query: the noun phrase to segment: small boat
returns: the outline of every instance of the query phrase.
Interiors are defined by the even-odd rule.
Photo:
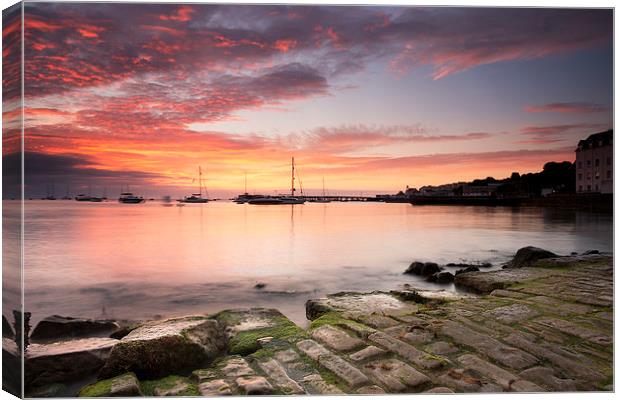
[[[199,185],[199,189],[198,193],[194,193],[189,196],[185,196],[182,200],[179,200],[179,202],[186,203],[206,203],[209,201],[207,198],[203,198],[202,195],[202,187],[203,189],[202,180],[202,171],[200,165],[198,168],[199,176],[198,181]],[[206,193],[206,189],[205,187],[205,191]]]
[[[322,197],[314,199],[313,202],[318,203],[330,203],[331,201],[331,200],[326,198],[325,187],[325,181],[323,177],[323,184]]]
[[[75,198],[76,201],[91,201],[91,197],[90,195],[82,194],[78,194]]]
[[[257,205],[280,205],[284,204],[289,205],[300,204],[304,204],[306,200],[302,197],[295,196],[295,167],[294,156],[291,159],[291,196],[264,196],[257,198],[251,199],[247,201],[248,204]],[[303,188],[302,191],[303,194]]]
[[[128,204],[137,204],[145,202],[144,198],[140,196],[135,196],[133,193],[129,192],[123,192],[122,194],[121,192],[119,199],[118,198],[119,203]]]

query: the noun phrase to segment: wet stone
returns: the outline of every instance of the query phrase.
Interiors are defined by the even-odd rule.
[[[357,352],[350,355],[349,356],[350,359],[357,362],[365,360],[376,357],[385,355],[386,351],[375,346],[371,345]]]
[[[357,338],[351,336],[341,330],[328,325],[324,325],[311,332],[311,336],[316,340],[318,340],[324,343],[331,348],[338,351],[349,351],[360,347],[364,345],[364,342]]]
[[[222,365],[221,370],[226,377],[235,378],[243,376],[254,375],[255,373],[254,371],[244,359],[240,357],[232,357],[219,365]]]
[[[398,322],[391,318],[381,315],[373,314],[368,315],[361,315],[357,317],[357,320],[362,323],[377,329],[382,329],[392,327],[398,325]]]
[[[441,333],[452,338],[457,343],[471,347],[483,354],[509,367],[516,369],[522,369],[533,365],[538,362],[535,357],[516,348],[504,344],[489,336],[477,332],[461,324],[448,320],[443,323],[441,329]]]
[[[191,377],[191,379],[199,383],[216,378],[217,375],[216,375],[215,371],[211,370],[203,369],[199,369],[201,370],[196,370],[192,372]]]
[[[609,335],[602,333],[590,328],[569,322],[565,320],[550,318],[538,318],[535,322],[542,325],[554,328],[561,332],[576,336],[600,345],[607,345],[613,343],[613,338]]]
[[[577,387],[575,381],[572,379],[563,379],[556,376],[556,373],[553,369],[545,367],[534,367],[520,373],[521,377],[549,388],[555,391],[576,391]]]
[[[479,375],[473,371],[461,369],[450,369],[444,374],[440,375],[437,379],[437,383],[456,389],[459,392],[486,392],[493,391],[498,392],[502,391],[501,387],[487,382],[483,381]]]
[[[320,356],[330,355],[333,354],[319,344],[312,340],[304,340],[297,343],[297,347],[304,353],[314,361],[318,361]]]
[[[387,293],[376,292],[374,293],[343,293],[332,295],[325,298],[309,300],[306,304],[306,313],[309,319],[314,319],[326,312],[332,311],[341,312],[347,318],[354,318],[361,315],[367,315],[375,313],[385,315],[394,315],[394,316],[411,314],[417,312],[418,308],[416,304],[403,301],[392,295]]]
[[[458,348],[446,342],[442,341],[438,341],[431,344],[426,347],[429,352],[433,354],[444,355],[452,354],[458,352],[459,350]]]
[[[404,342],[390,336],[382,332],[377,332],[369,336],[370,340],[375,343],[386,348],[390,351],[404,358],[418,366],[423,368],[432,369],[440,368],[445,364],[444,360],[436,358]]]
[[[212,396],[231,395],[232,391],[229,385],[225,380],[221,379],[214,380],[208,381],[201,383],[198,387],[199,392],[204,396]]]
[[[471,370],[474,370],[496,382],[506,391],[539,392],[544,390],[540,387],[528,381],[523,380],[509,372],[495,365],[485,361],[471,354],[467,354],[458,358],[458,362],[463,366]]]
[[[455,392],[451,389],[446,387],[438,386],[440,387],[435,387],[424,392],[425,393],[453,393]]]
[[[319,394],[332,395],[340,395],[344,394],[340,389],[333,385],[327,384],[319,374],[312,374],[304,377],[303,379],[303,383],[310,387],[313,393]]]
[[[290,363],[298,361],[300,359],[299,355],[295,351],[291,349],[286,349],[288,350],[284,350],[276,352],[275,355],[276,359],[281,362],[286,363]]]
[[[526,294],[511,290],[496,289],[490,293],[491,296],[500,297],[519,299],[527,298],[528,296]]]
[[[338,356],[334,355],[321,355],[318,360],[319,364],[332,372],[347,383],[351,387],[358,387],[368,382],[368,378],[359,370]]]
[[[142,396],[140,388],[139,382],[136,377],[133,373],[128,373],[130,374],[125,374],[116,378],[112,379],[110,390],[110,396],[115,397],[123,397],[138,396]]]
[[[371,395],[375,394],[376,395],[385,394],[385,391],[380,387],[376,385],[368,385],[370,386],[365,386],[358,389],[356,391],[357,394],[364,394]]]
[[[235,382],[240,389],[244,394],[251,395],[263,395],[270,394],[274,391],[272,385],[268,382],[266,378],[259,376],[249,376],[245,377],[241,377],[237,378]]]
[[[264,362],[259,362],[259,365],[266,375],[270,377],[270,378],[280,390],[286,394],[303,394],[305,392],[298,383],[291,379],[283,368],[276,360],[270,359]]]
[[[531,308],[525,305],[521,304],[513,304],[507,306],[499,307],[487,312],[483,313],[483,316],[487,318],[492,318],[506,324],[511,324],[535,317],[539,315],[539,313]]]
[[[153,394],[156,396],[166,397],[173,396],[182,396],[187,392],[190,387],[189,383],[179,377],[178,381],[173,384],[169,387],[158,387],[154,389]]]
[[[387,360],[377,360],[364,365],[364,370],[375,380],[380,384],[387,388],[389,392],[402,392],[408,389],[418,390],[423,386],[429,383],[430,379],[425,375],[408,365],[396,359],[389,359]]]

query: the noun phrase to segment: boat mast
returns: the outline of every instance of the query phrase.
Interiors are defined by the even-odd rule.
[[[295,170],[294,161],[294,157],[292,157],[291,165],[292,169],[291,180],[291,196],[294,196],[295,188],[294,184],[295,180]]]
[[[199,197],[202,197],[202,175],[201,166],[199,166]]]
[[[247,171],[244,171],[244,192],[245,194],[249,193],[247,191]]]
[[[324,198],[325,196],[325,183],[324,176],[322,179],[323,193],[322,192]]]

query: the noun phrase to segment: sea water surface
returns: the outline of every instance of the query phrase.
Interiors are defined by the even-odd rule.
[[[166,207],[156,201],[138,205],[120,204],[114,201],[99,203],[33,200],[25,202],[25,250],[24,254],[26,310],[33,312],[33,325],[43,317],[54,314],[95,318],[148,319],[199,313],[212,313],[226,308],[247,307],[275,307],[300,324],[306,324],[304,306],[305,300],[340,291],[396,290],[406,284],[419,288],[454,290],[453,285],[439,286],[402,273],[412,261],[459,262],[492,262],[497,268],[522,246],[535,245],[561,254],[592,249],[612,251],[612,215],[570,210],[527,208],[441,206],[414,206],[407,204],[342,202],[268,206],[242,205],[222,201]],[[264,289],[255,288],[256,283],[265,283]]]

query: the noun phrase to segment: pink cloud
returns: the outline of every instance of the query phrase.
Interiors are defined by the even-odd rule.
[[[557,103],[550,103],[542,105],[529,105],[524,108],[526,112],[533,113],[551,112],[562,113],[585,114],[605,112],[611,110],[611,108],[597,103],[579,102],[559,102]]]

